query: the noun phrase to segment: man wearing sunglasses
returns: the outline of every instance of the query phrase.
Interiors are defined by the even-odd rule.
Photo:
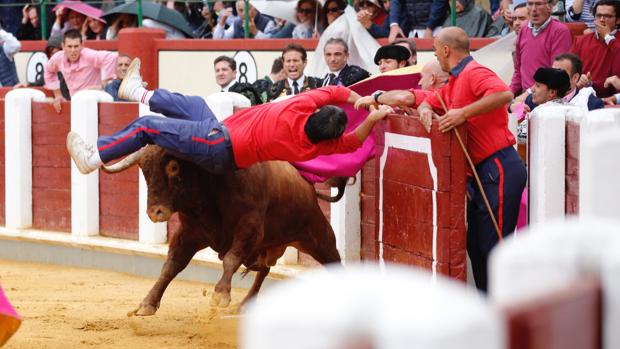
[[[370,76],[370,75],[367,71],[360,67],[355,65],[350,65],[347,63],[349,55],[348,46],[344,40],[339,38],[331,38],[326,43],[324,47],[324,56],[325,62],[329,69],[329,73],[325,77],[322,82],[322,86],[349,86]]]

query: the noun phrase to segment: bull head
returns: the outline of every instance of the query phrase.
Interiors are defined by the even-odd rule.
[[[184,167],[192,167],[187,162],[177,159],[158,146],[147,146],[132,154],[115,164],[103,168],[104,172],[113,173],[120,172],[130,167],[135,164],[138,164],[142,171],[148,187],[147,212],[150,219],[154,222],[163,222],[168,220],[173,213],[177,211],[176,203],[186,194],[188,188],[184,185],[183,174]]]

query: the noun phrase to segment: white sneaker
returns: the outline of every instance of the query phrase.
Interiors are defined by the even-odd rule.
[[[66,146],[69,153],[74,162],[81,173],[87,174],[97,169],[99,167],[93,166],[89,163],[89,159],[96,151],[93,146],[85,143],[81,137],[77,133],[73,132],[69,132],[67,136]]]
[[[144,89],[144,84],[140,75],[140,68],[141,62],[139,58],[134,58],[128,67],[126,75],[122,81],[118,91],[118,96],[122,99],[139,102],[141,97],[139,91]]]

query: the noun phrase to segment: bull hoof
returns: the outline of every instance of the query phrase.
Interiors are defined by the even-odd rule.
[[[158,308],[152,305],[143,305],[141,304],[138,308],[128,313],[129,318],[130,317],[135,315],[136,316],[151,316],[155,314]]]
[[[212,305],[210,306],[216,306],[222,308],[228,307],[231,301],[230,295],[223,294],[217,293],[219,292],[214,292],[212,296],[210,304]]]

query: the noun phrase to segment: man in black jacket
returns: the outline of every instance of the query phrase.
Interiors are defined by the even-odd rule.
[[[370,75],[367,71],[360,67],[355,65],[350,65],[347,63],[349,55],[348,46],[345,41],[339,38],[331,38],[326,43],[324,47],[324,59],[330,71],[322,81],[322,86],[337,85],[349,86],[370,76]]]

